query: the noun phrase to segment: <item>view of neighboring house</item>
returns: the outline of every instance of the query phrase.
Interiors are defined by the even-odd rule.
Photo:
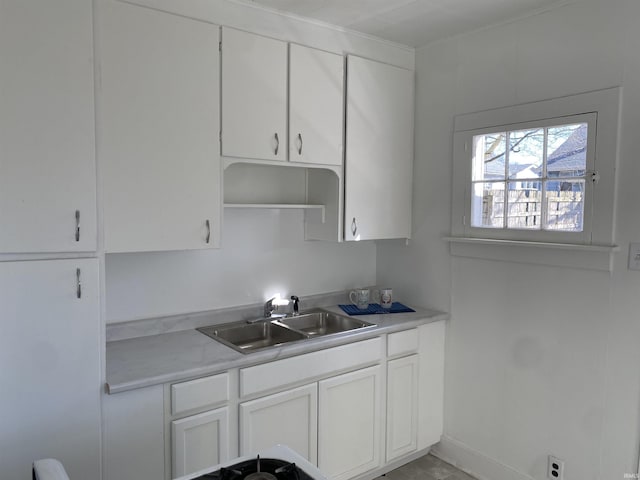
[[[541,228],[543,211],[542,202],[546,204],[546,220],[542,228],[552,230],[581,231],[584,211],[583,197],[586,166],[587,123],[567,127],[573,130],[565,140],[551,152],[547,154],[545,176],[543,162],[511,163],[508,167],[508,175],[506,175],[505,155],[485,154],[490,159],[485,159],[483,178],[493,183],[484,183],[482,198],[482,218],[475,219],[475,224],[490,227],[501,227],[504,222],[505,200],[507,204],[507,221],[510,228],[537,229]],[[544,147],[541,142],[531,154],[533,158],[544,158]],[[518,148],[519,142],[514,142],[510,152],[519,152]],[[546,186],[543,194],[542,188],[543,182]],[[505,198],[505,189],[509,192]]]

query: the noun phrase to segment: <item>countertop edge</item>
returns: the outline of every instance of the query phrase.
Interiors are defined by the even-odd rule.
[[[201,366],[158,375],[147,376],[128,381],[119,381],[110,382],[107,374],[106,393],[115,394],[161,384],[184,381],[227,371],[231,369],[248,367],[338,346],[352,343],[440,321],[447,321],[450,317],[449,313],[416,307],[416,313],[410,314],[420,318],[399,318],[391,323],[382,325],[378,324],[374,329],[332,337],[322,337],[295,344],[287,345],[263,352],[244,355],[240,353],[232,358],[214,362]],[[377,324],[376,319],[381,315],[368,315],[359,317]],[[339,307],[324,307],[329,311]],[[107,366],[109,361],[107,353]]]

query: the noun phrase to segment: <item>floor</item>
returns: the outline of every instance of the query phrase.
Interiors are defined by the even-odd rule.
[[[474,478],[449,464],[429,454],[388,473],[384,476],[374,480],[475,480]]]

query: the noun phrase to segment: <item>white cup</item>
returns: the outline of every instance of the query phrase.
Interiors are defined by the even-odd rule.
[[[356,305],[358,309],[366,310],[369,306],[370,293],[369,289],[361,288],[353,290],[349,293],[349,298],[352,303]]]
[[[393,294],[392,289],[388,288],[384,288],[386,289],[380,289],[380,306],[385,309],[391,309],[392,304],[393,302],[393,298],[392,300]]]

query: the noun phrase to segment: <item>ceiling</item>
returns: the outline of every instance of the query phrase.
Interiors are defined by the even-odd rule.
[[[550,7],[567,1],[551,0],[248,0],[251,3],[336,25],[414,47],[421,46],[439,39],[500,23]]]

